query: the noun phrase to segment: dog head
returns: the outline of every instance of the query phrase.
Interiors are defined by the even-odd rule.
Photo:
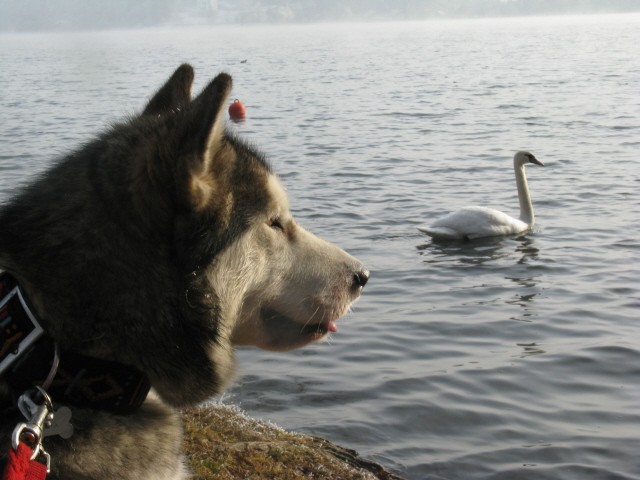
[[[290,350],[321,339],[337,329],[335,321],[347,312],[368,280],[368,270],[346,252],[304,230],[292,217],[283,187],[263,156],[225,129],[225,110],[232,84],[230,76],[220,74],[191,100],[192,68],[183,64],[153,96],[141,114],[115,127],[62,160],[0,209],[0,221],[6,234],[0,237],[0,265],[19,279],[49,333],[64,348],[132,364],[146,373],[162,397],[176,406],[199,402],[220,391],[233,374],[233,345],[252,345],[271,350]]]

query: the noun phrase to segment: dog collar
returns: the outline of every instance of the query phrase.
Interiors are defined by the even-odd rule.
[[[100,359],[65,350],[59,352],[59,362],[56,369],[51,366],[58,358],[58,354],[55,342],[44,330],[15,278],[6,272],[0,272],[0,379],[7,382],[15,394],[19,395],[29,389],[49,383],[46,390],[58,403],[122,414],[133,412],[143,403],[151,387],[150,382],[146,375],[131,366],[108,360]]]

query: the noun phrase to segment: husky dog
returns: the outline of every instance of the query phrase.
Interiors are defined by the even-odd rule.
[[[284,352],[319,340],[336,331],[336,322],[359,296],[370,274],[360,262],[336,246],[304,230],[292,217],[282,185],[262,155],[225,129],[225,109],[232,83],[230,75],[220,74],[192,100],[193,67],[183,64],[149,101],[142,113],[112,128],[60,161],[0,208],[0,267],[16,284],[27,315],[14,314],[43,331],[25,354],[11,362],[10,356],[25,345],[10,346],[10,325],[0,316],[0,360],[6,361],[0,377],[0,469],[5,467],[12,442],[12,432],[19,422],[34,423],[34,408],[44,404],[53,413],[54,422],[40,422],[46,438],[39,445],[27,436],[18,441],[31,442],[33,456],[50,455],[52,479],[180,479],[189,476],[181,454],[182,436],[180,419],[175,409],[201,402],[220,392],[234,377],[234,345],[250,345]],[[73,434],[46,436],[61,416],[61,405],[70,407]],[[41,390],[20,396],[48,376],[44,390],[48,391],[52,405]],[[45,369],[36,366],[38,356],[45,359]],[[99,374],[87,375],[94,362]],[[115,404],[102,401],[115,394]],[[45,337],[50,347],[38,346]]]

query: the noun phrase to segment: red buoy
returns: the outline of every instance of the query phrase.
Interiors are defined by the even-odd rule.
[[[237,99],[235,99],[228,109],[229,115],[232,120],[240,120],[245,119],[246,113],[246,109],[242,102]]]

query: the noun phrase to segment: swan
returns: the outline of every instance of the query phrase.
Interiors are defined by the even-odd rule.
[[[437,219],[432,225],[418,227],[418,230],[436,239],[447,240],[468,240],[485,237],[509,235],[520,233],[531,229],[534,224],[534,214],[525,173],[525,165],[529,163],[544,166],[534,155],[526,151],[518,151],[514,156],[513,161],[520,208],[520,217],[516,219],[500,211],[490,208],[478,206],[465,207],[458,211]]]

